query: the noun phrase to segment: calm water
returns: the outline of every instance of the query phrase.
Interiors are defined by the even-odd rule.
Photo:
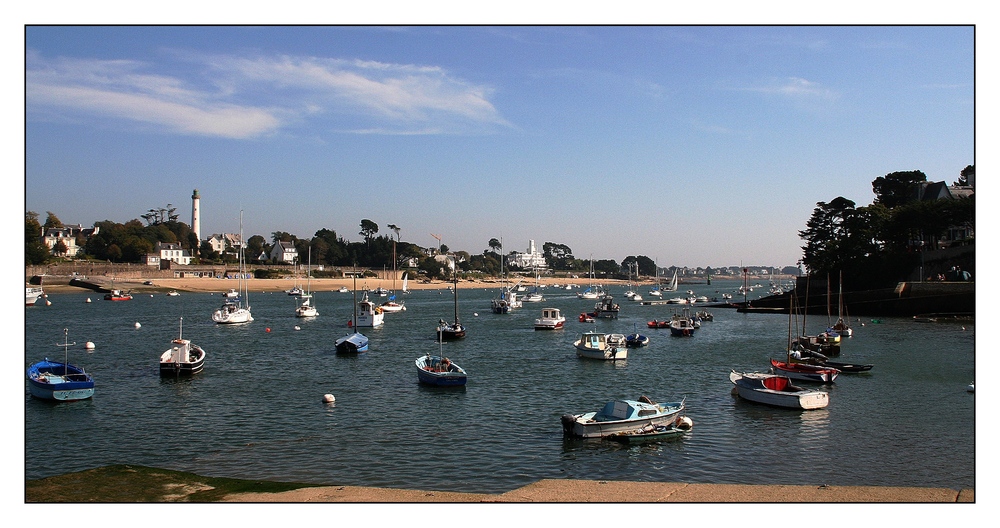
[[[767,370],[769,357],[782,357],[788,317],[717,309],[694,338],[671,338],[669,331],[645,329],[646,320],[669,318],[674,306],[639,306],[613,290],[623,306],[620,320],[584,324],[575,317],[594,305],[565,290],[545,289],[547,300],[506,315],[491,314],[488,303],[495,290],[459,291],[460,314],[470,333],[464,341],[443,344],[443,352],[470,373],[466,388],[436,389],[418,385],[413,362],[419,354],[440,351],[433,334],[437,320],[453,318],[451,292],[416,291],[406,297],[407,312],[387,315],[384,328],[361,330],[371,338],[371,351],[354,358],[334,355],[334,340],[346,334],[352,295],[325,291],[314,295],[321,316],[311,321],[294,318],[295,299],[283,293],[251,293],[255,322],[242,326],[215,326],[209,316],[222,300],[219,294],[140,295],[130,302],[107,302],[98,294],[49,294],[51,305],[25,308],[25,366],[44,357],[62,358],[62,329],[69,328],[70,360],[94,374],[97,394],[89,401],[55,404],[30,398],[25,384],[25,478],[33,479],[113,464],[151,465],[212,476],[349,485],[499,493],[545,478],[597,479],[707,483],[923,486],[955,488],[975,487],[975,395],[965,390],[976,374],[973,325],[915,323],[907,319],[866,320],[843,345],[840,360],[876,364],[870,374],[842,375],[829,389],[832,401],[827,409],[807,412],[768,408],[732,396],[729,370]],[[607,441],[563,439],[560,415],[598,410],[607,400],[644,395],[663,402],[685,399],[695,428],[685,439],[630,447]],[[652,338],[650,346],[632,351],[626,363],[577,359],[571,343],[590,328],[629,334],[635,325]],[[157,359],[177,335],[180,317],[184,317],[184,336],[208,351],[205,371],[189,380],[160,380]],[[548,306],[561,308],[569,321],[563,331],[534,331],[533,320]],[[738,287],[738,282],[714,281],[713,285],[681,286],[711,297]],[[826,318],[810,317],[809,332],[825,329]],[[334,405],[320,402],[326,392],[336,396]],[[87,340],[96,343],[95,351],[82,349]]]

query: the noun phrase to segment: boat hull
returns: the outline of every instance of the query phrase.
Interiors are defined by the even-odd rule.
[[[773,373],[790,378],[791,379],[821,383],[832,383],[837,377],[839,373],[838,369],[800,363],[791,363],[783,362],[771,359],[771,368]]]
[[[733,371],[729,377],[741,398],[757,403],[779,407],[806,410],[825,408],[829,402],[829,396],[827,392],[805,389],[792,385],[787,377],[771,374],[750,373],[739,374]],[[781,378],[786,381],[781,383],[785,389],[769,389],[765,383],[766,378]]]
[[[355,332],[356,333],[342,337],[335,342],[335,349],[338,354],[355,354],[367,352],[369,348],[369,339],[362,334]]]
[[[607,439],[626,444],[639,444],[677,439],[682,437],[691,431],[691,427],[683,427],[677,424],[679,417],[675,421],[668,425],[658,425],[627,432],[617,433],[608,436]]]
[[[214,312],[212,316],[213,321],[219,324],[240,324],[252,322],[253,320],[251,313],[248,309],[242,308],[236,308],[231,310],[227,308],[222,308]]]
[[[31,365],[27,371],[29,391],[32,396],[39,399],[55,401],[75,401],[91,398],[94,393],[95,385],[92,377],[80,368],[72,365],[45,360]]]
[[[467,382],[467,373],[460,367],[453,363],[442,363],[445,358],[438,356],[423,356],[416,359],[415,364],[419,382],[426,385],[441,386],[464,386]]]
[[[678,418],[685,408],[684,401],[653,405],[656,410],[655,414],[638,418],[622,419],[602,419],[598,413],[591,412],[577,415],[567,414],[561,418],[563,429],[565,435],[583,438],[602,438],[617,434],[625,433],[648,427],[671,424]]]

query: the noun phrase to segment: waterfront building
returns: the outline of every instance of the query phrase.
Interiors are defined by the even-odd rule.
[[[529,244],[527,252],[513,252],[508,258],[508,265],[525,269],[546,269],[547,265],[543,254],[536,249],[535,240],[529,240]]]

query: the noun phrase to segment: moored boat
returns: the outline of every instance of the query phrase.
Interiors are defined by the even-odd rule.
[[[579,414],[564,414],[561,419],[564,435],[588,438],[606,437],[613,434],[631,431],[647,426],[653,426],[672,423],[686,407],[684,401],[659,404],[642,395],[638,400],[616,400],[608,402],[598,411]]]
[[[42,287],[30,287],[26,286],[26,306],[31,306],[36,304],[37,300],[45,295]]]
[[[53,361],[46,357],[41,361],[31,364],[26,372],[30,394],[36,398],[57,401],[74,401],[90,398],[94,395],[95,386],[93,378],[81,367],[73,365],[68,362],[68,348],[76,343],[68,343],[68,329],[64,329],[64,342],[55,346],[64,347],[64,362]]]
[[[693,421],[689,418],[685,416],[677,416],[674,421],[669,424],[646,425],[638,429],[611,434],[605,438],[627,444],[636,444],[654,442],[675,439],[682,437],[691,431],[693,427]]]
[[[606,334],[602,332],[591,331],[583,333],[580,339],[574,342],[577,355],[582,358],[608,360],[620,360],[627,359],[628,351],[625,340],[624,334]]]
[[[240,324],[249,323],[253,321],[249,299],[245,261],[244,248],[242,244],[239,249],[239,271],[238,275],[239,291],[231,290],[226,294],[224,304],[212,314],[213,321],[219,324]],[[243,211],[240,211],[240,240],[243,240]]]
[[[823,408],[829,404],[829,394],[824,391],[808,389],[794,385],[788,377],[776,374],[762,373],[739,373],[732,371],[730,375],[730,379],[740,397],[754,402],[774,406],[807,410]]]
[[[133,298],[130,291],[127,291],[119,289],[113,289],[104,295],[104,300],[117,301],[123,301],[132,300]]]
[[[467,372],[458,365],[454,363],[441,352],[437,356],[429,353],[416,359],[415,364],[419,382],[424,384],[438,386],[464,386],[467,382]],[[439,346],[443,343],[443,339],[438,338]]]
[[[453,263],[455,267],[453,271],[454,283],[452,289],[454,301],[454,323],[449,323],[442,319],[439,320],[439,324],[436,330],[439,341],[448,340],[456,340],[466,338],[466,328],[461,323],[459,317],[457,294],[458,287],[457,276],[457,260]]]
[[[620,305],[614,302],[614,297],[609,293],[605,293],[598,301],[595,305],[595,308],[591,315],[598,318],[608,318],[617,319],[620,311]]]
[[[356,330],[354,332],[338,339],[335,342],[335,349],[337,354],[354,354],[367,352],[369,348],[369,338]],[[358,308],[360,303],[357,302],[356,279],[356,272],[354,278],[353,309],[353,317],[349,324],[350,327],[357,328],[358,324]]]
[[[171,341],[171,348],[162,353],[159,360],[159,371],[161,376],[178,376],[195,374],[203,370],[206,357],[206,352],[199,346],[186,339],[183,339],[183,319],[181,317],[179,337]]]
[[[546,308],[542,310],[542,314],[540,318],[535,319],[534,326],[535,330],[552,330],[564,328],[564,325],[566,320],[564,316],[562,316],[560,310],[556,308]]]
[[[779,361],[772,358],[770,361],[772,372],[792,379],[822,383],[832,383],[840,373],[839,369],[803,363],[787,362]]]

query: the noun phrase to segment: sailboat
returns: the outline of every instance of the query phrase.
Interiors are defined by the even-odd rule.
[[[658,274],[659,270],[658,262],[655,265],[655,274],[654,285],[652,289],[647,293],[651,296],[656,297],[662,297],[662,293],[660,289],[660,283]]]
[[[368,351],[369,347],[369,338],[356,330],[358,326],[358,309],[356,281],[356,272],[354,275],[354,313],[352,321],[350,325],[356,331],[335,341],[335,349],[338,354],[354,354]]]
[[[642,296],[633,290],[632,273],[633,266],[631,263],[629,266],[629,278],[628,291],[626,291],[624,295],[626,299],[637,302],[642,301]],[[637,271],[636,274],[638,279],[638,262],[634,262],[635,267]]]
[[[514,307],[513,302],[516,298],[516,292],[513,291],[513,288],[508,288],[507,283],[506,276],[503,265],[505,259],[503,255],[502,242],[501,238],[500,260],[501,272],[501,289],[498,297],[491,299],[491,309],[492,313],[501,314],[508,314]]]
[[[27,375],[30,394],[34,397],[47,400],[66,401],[72,401],[90,398],[94,395],[94,379],[81,367],[75,366],[68,363],[68,348],[76,343],[68,343],[68,329],[64,329],[64,343],[55,345],[64,348],[65,361],[61,363],[46,358],[42,361],[34,363],[27,368]]]
[[[678,282],[677,271],[675,268],[671,281],[663,291],[677,291],[678,287]]]
[[[454,340],[461,339],[466,337],[466,328],[460,322],[458,312],[457,287],[457,262],[454,262],[453,276],[454,280],[454,284],[452,288],[454,299],[454,323],[450,324],[443,320],[439,320],[439,324],[437,331],[439,340]]]
[[[212,318],[216,323],[223,324],[235,324],[248,323],[253,321],[249,303],[245,264],[243,237],[243,212],[241,209],[240,216],[240,239],[241,243],[239,253],[239,296],[234,298],[226,297],[223,305],[213,313]]]
[[[838,286],[838,320],[831,326],[830,330],[842,336],[851,337],[853,333],[853,331],[848,322],[848,318],[846,318],[846,307],[843,300],[842,285],[842,273],[841,271]]]
[[[541,302],[545,300],[540,290],[540,278],[538,273],[537,268],[534,269],[535,273],[536,279],[535,285],[531,291],[531,292],[524,296],[523,302]]]
[[[396,302],[396,281],[397,271],[396,248],[396,242],[394,239],[393,244],[393,284],[392,289],[388,294],[388,300],[380,305],[382,310],[387,313],[396,313],[407,310],[405,306],[402,302]]]
[[[161,376],[177,376],[194,374],[203,371],[206,353],[201,347],[182,337],[183,325],[183,316],[180,320],[179,337],[171,341],[171,348],[161,354],[159,362],[159,371]]]
[[[590,265],[590,282],[588,288],[582,292],[577,293],[578,298],[583,299],[598,299],[601,295],[603,293],[599,287],[595,290],[594,279],[594,265],[592,256],[591,254]]]
[[[316,317],[318,314],[317,308],[312,304],[311,283],[311,246],[308,253],[307,278],[307,285],[306,290],[299,295],[299,302],[295,312],[296,317]]]

